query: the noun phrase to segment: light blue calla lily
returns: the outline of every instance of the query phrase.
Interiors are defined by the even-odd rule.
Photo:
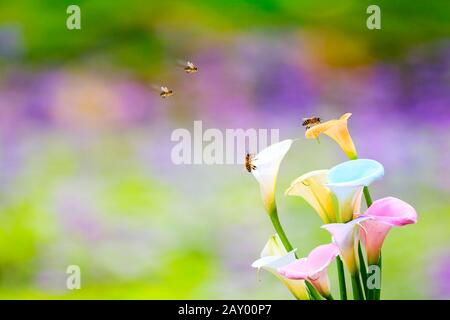
[[[372,182],[381,178],[384,174],[384,168],[381,163],[370,159],[358,159],[342,163],[329,170],[328,177],[328,181],[327,185],[337,198],[339,205],[339,218],[340,222],[345,222],[349,221],[353,218],[353,214],[360,211],[361,199],[364,186],[369,186]]]

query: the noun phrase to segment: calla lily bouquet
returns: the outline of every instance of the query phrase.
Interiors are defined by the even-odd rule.
[[[348,129],[348,120],[352,114],[348,113],[337,119],[308,126],[305,135],[307,139],[315,139],[324,134],[335,140],[350,160],[339,164],[330,169],[317,170],[306,173],[295,179],[286,191],[286,195],[301,197],[315,210],[323,222],[322,228],[331,235],[330,243],[319,245],[307,255],[299,254],[289,241],[279,220],[275,196],[277,177],[281,162],[295,140],[288,139],[271,145],[254,156],[247,156],[246,166],[259,183],[264,206],[277,234],[271,235],[263,250],[259,259],[253,262],[252,267],[266,270],[273,274],[288,288],[295,298],[302,300],[333,300],[328,273],[328,266],[336,260],[341,300],[348,300],[346,278],[347,273],[351,281],[352,295],[355,300],[380,300],[381,290],[382,256],[381,251],[384,240],[392,227],[398,227],[416,223],[418,218],[415,209],[407,203],[394,197],[387,197],[372,201],[369,191],[369,186],[384,176],[384,168],[379,162],[369,159],[359,159],[352,139]],[[360,206],[364,195],[367,208],[363,213]]]

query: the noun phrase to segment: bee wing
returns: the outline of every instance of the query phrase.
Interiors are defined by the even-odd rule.
[[[177,65],[184,67],[186,67],[188,65],[188,61],[183,60],[179,59],[176,60]]]
[[[188,61],[187,64],[188,67],[193,68],[194,68],[194,64],[192,62]]]
[[[161,85],[152,84],[151,86],[150,86],[152,90],[159,92],[161,91],[162,87]]]
[[[167,87],[165,87],[161,86],[160,90],[166,92],[168,92],[169,91]]]

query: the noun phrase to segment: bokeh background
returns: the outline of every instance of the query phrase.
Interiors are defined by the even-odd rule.
[[[280,138],[300,138],[285,159],[280,172],[277,195],[281,220],[289,237],[302,254],[330,240],[317,215],[300,199],[282,195],[293,178],[314,169],[329,168],[347,159],[337,145],[325,137],[319,143],[305,140],[300,118],[316,115],[328,120],[351,111],[350,130],[360,155],[384,163],[386,176],[371,187],[373,197],[396,196],[414,205],[419,215],[419,224],[392,230],[383,248],[383,299],[415,299],[450,298],[450,5],[448,1],[349,1],[229,0],[187,1],[101,0],[77,1],[24,0],[0,2],[0,298],[240,299],[291,299],[289,292],[270,274],[257,274],[251,267],[273,229],[262,207],[257,182],[239,165],[174,165],[171,161],[171,134],[176,127],[192,130],[193,120],[202,120],[205,128],[280,128]],[[382,30],[366,29],[366,8],[370,3],[381,6]],[[66,30],[67,5],[78,4],[81,8],[82,30]],[[80,265],[82,273],[82,290],[66,289],[67,265]],[[188,76],[176,63],[177,59],[191,60],[199,66],[199,73]],[[165,84],[176,93],[164,101],[151,87]],[[337,289],[332,265],[333,291]]]

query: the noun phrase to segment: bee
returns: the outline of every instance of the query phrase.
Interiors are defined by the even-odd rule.
[[[187,61],[185,65],[184,70],[187,73],[194,73],[198,72],[198,67],[191,62],[189,61]]]
[[[303,125],[306,129],[307,130],[316,125],[321,123],[321,119],[318,117],[312,117],[308,118],[303,118],[302,127]]]
[[[247,153],[246,152],[245,161],[245,167],[248,172],[251,173],[251,171],[256,169],[257,168],[253,163],[253,162],[255,159],[253,154]]]
[[[169,96],[173,95],[173,91],[167,88],[168,87],[161,86],[160,88],[161,92],[160,90],[160,96],[163,98],[169,97]]]

